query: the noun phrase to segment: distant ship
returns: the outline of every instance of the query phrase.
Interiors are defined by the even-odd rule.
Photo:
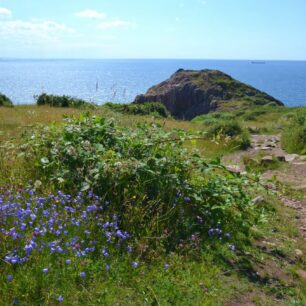
[[[251,64],[266,64],[266,62],[264,61],[251,61]]]

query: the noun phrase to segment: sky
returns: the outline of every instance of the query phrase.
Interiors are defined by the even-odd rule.
[[[0,0],[0,57],[29,58],[120,58],[227,59],[306,60],[306,0]]]

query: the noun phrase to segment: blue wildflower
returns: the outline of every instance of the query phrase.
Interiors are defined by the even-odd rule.
[[[139,262],[134,261],[132,264],[133,268],[137,268],[139,264],[137,263]]]
[[[80,277],[84,279],[85,277],[86,279],[86,272],[80,272]]]
[[[191,198],[187,196],[188,197],[184,197],[185,204],[186,203],[190,203],[191,202]]]

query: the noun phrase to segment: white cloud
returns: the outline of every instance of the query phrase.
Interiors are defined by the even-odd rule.
[[[105,13],[96,11],[88,9],[77,13],[76,12],[76,16],[84,18],[98,19],[102,19],[106,18],[107,15]]]
[[[122,20],[116,19],[118,20],[107,21],[100,23],[98,27],[101,29],[108,29],[122,27],[127,27],[132,25],[132,23],[128,21]]]
[[[11,17],[12,15],[12,13],[9,9],[0,7],[0,17],[2,16],[7,17]]]
[[[0,21],[0,34],[1,38],[6,39],[13,40],[15,39],[21,42],[25,42],[30,43],[35,41],[40,42],[44,42],[57,41],[62,35],[74,33],[74,30],[70,28],[63,24],[52,21],[32,21],[12,20],[7,21]]]

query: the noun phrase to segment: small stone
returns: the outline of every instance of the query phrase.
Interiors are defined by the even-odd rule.
[[[266,151],[268,151],[272,149],[273,148],[265,146],[261,148],[261,150]]]
[[[299,156],[296,154],[288,154],[290,155],[285,155],[285,158],[286,162],[292,162]]]
[[[294,251],[296,256],[300,258],[301,257],[303,256],[303,252],[299,249],[295,249],[295,251]]]
[[[226,165],[226,169],[229,171],[239,174],[241,173],[241,170],[239,166],[235,165],[228,165],[227,167]]]
[[[268,164],[273,162],[273,156],[266,156],[261,159],[261,164]]]
[[[264,197],[262,196],[257,196],[257,197],[252,200],[252,201],[254,204],[261,203],[264,201]]]

